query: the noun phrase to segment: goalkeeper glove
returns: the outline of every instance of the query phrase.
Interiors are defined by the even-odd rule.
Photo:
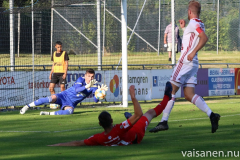
[[[108,89],[107,85],[103,85],[103,83],[101,87],[99,86],[98,85],[98,89],[102,88],[100,89],[103,90],[107,91]]]
[[[97,87],[96,83],[97,83],[96,79],[94,79],[90,81],[89,84],[88,84],[84,87],[87,89],[91,87]]]

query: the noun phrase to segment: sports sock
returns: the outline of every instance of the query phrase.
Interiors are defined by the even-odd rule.
[[[55,110],[54,112],[50,112],[50,115],[55,115]]]
[[[166,95],[164,95],[163,99],[154,109],[156,113],[156,117],[162,113],[162,112],[166,106],[169,100],[169,97]]]
[[[212,112],[211,110],[206,103],[202,97],[196,94],[195,94],[192,99],[191,102],[197,106],[197,107],[208,115],[209,118]]]
[[[72,114],[74,110],[69,108],[70,109],[56,111],[53,113],[56,115],[68,115]],[[50,115],[52,115],[51,112]]]
[[[175,95],[172,94],[172,99],[169,101],[168,102],[164,110],[163,109],[163,114],[162,118],[160,122],[167,121],[168,121],[169,116],[174,105],[175,101]]]
[[[37,100],[27,105],[30,107],[32,107],[44,104],[49,103],[53,100],[52,99],[50,95],[49,97],[44,97]]]

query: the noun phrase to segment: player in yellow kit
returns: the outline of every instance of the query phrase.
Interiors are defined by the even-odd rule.
[[[58,41],[57,41],[55,46],[56,50],[52,55],[51,61],[52,59],[53,63],[50,75],[49,74],[49,79],[51,80],[49,88],[51,95],[55,94],[55,92],[54,88],[56,84],[60,83],[61,92],[65,90],[66,79],[68,67],[68,63],[69,57],[66,51],[62,51],[62,42]]]

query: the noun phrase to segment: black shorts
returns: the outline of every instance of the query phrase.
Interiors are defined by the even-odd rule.
[[[66,77],[64,80],[62,77],[64,73],[53,73],[51,80],[50,84],[51,83],[57,84],[60,83],[60,85],[63,84],[65,84],[63,85],[67,84]]]

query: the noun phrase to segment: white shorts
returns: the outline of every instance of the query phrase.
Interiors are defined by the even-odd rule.
[[[197,83],[197,77],[198,67],[191,66],[181,63],[177,63],[177,64],[174,69],[174,70],[170,79],[170,81],[180,83],[181,85],[179,86],[183,85],[186,86],[186,84],[192,84],[196,85]]]
[[[167,50],[168,52],[172,51],[172,43],[168,43],[168,47]],[[175,53],[177,50],[177,43],[175,43]]]

